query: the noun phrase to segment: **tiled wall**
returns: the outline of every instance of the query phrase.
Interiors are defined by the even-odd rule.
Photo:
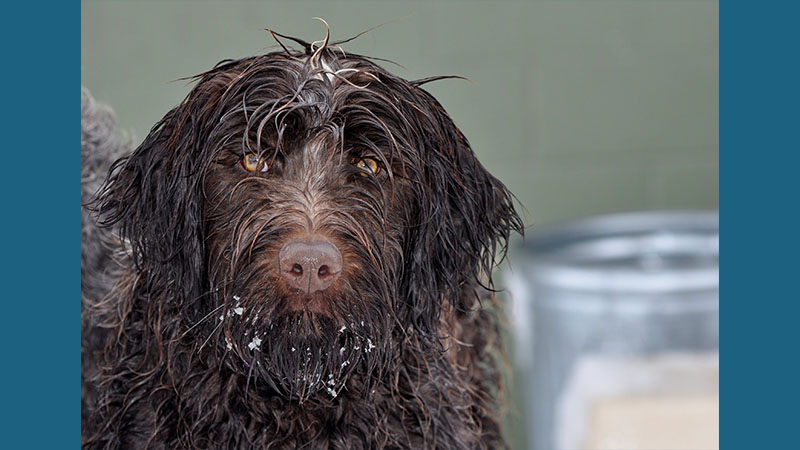
[[[217,2],[166,1],[158,2],[83,1],[82,19],[82,83],[117,110],[121,124],[142,140],[150,126],[189,91],[185,81],[170,81],[205,70],[221,59],[245,56],[268,50],[274,44],[263,29],[268,27],[309,40],[323,38],[324,26],[311,18],[320,15],[331,24],[334,39],[347,37],[374,25],[394,21],[346,45],[345,50],[391,59],[407,67],[392,69],[409,78],[446,74],[464,75],[474,82],[443,81],[428,85],[468,136],[483,163],[507,183],[527,209],[526,223],[540,225],[595,213],[656,208],[716,208],[718,204],[718,2],[713,0],[569,0],[517,2],[487,1],[383,2],[379,1]]]

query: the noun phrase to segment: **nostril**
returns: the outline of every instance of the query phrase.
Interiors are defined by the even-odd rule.
[[[329,268],[327,265],[323,265],[319,268],[318,272],[318,276],[322,278],[323,278],[329,274],[330,272]]]
[[[302,275],[303,273],[303,269],[301,265],[299,264],[294,264],[291,270],[292,273],[296,275]]]

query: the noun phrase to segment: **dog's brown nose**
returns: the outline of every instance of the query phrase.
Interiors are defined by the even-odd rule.
[[[282,277],[292,286],[309,294],[327,289],[339,276],[342,268],[342,257],[340,252],[329,240],[316,236],[294,239],[285,244],[279,253],[279,269]]]

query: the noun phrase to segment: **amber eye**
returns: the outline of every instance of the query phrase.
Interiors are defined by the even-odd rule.
[[[255,172],[259,167],[261,172],[265,172],[268,168],[266,164],[257,154],[253,153],[248,153],[243,157],[242,162],[243,167],[247,170],[251,172]]]
[[[377,175],[380,171],[380,167],[378,163],[375,159],[371,158],[361,158],[355,162],[356,167],[363,171],[358,174],[365,177],[369,174]]]

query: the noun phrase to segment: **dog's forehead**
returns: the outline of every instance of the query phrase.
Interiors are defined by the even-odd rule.
[[[281,140],[286,143],[298,138],[308,144],[303,147],[314,154],[327,147],[315,138],[320,135],[335,138],[330,142],[366,135],[387,144],[402,136],[410,136],[409,129],[416,127],[410,117],[426,107],[416,95],[417,88],[407,81],[390,73],[365,57],[330,51],[322,54],[302,55],[275,52],[241,60],[220,67],[203,82],[209,87],[200,91],[212,94],[205,98],[210,110],[217,110],[217,117],[212,119],[214,126],[226,130],[218,135],[227,136],[243,125],[250,139],[258,140],[259,150],[265,149],[260,144]]]

